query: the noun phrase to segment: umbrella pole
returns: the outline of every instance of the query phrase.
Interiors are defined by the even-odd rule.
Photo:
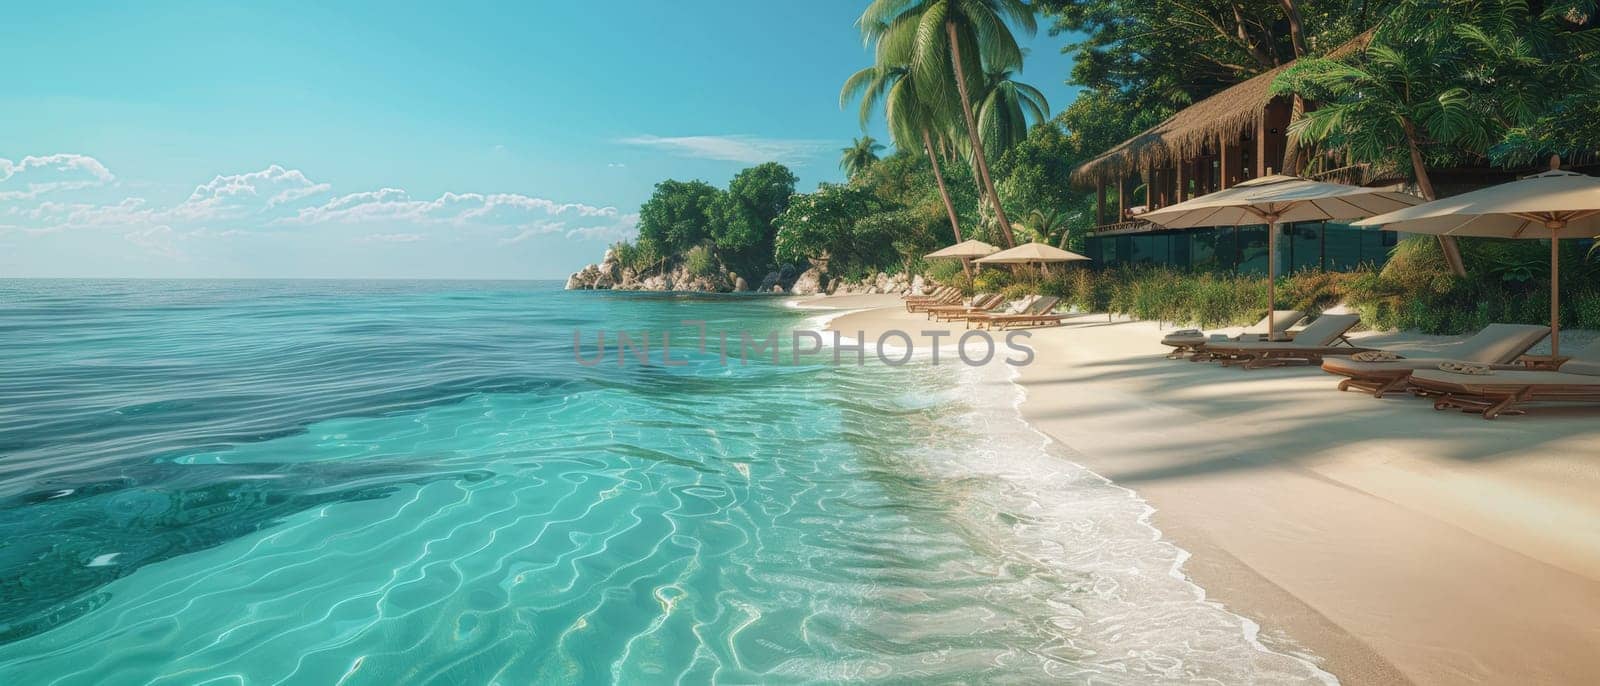
[[[1551,251],[1551,313],[1551,356],[1559,356],[1560,332],[1559,270],[1559,227],[1553,230],[1550,241]]]
[[[1275,324],[1275,310],[1276,306],[1275,289],[1276,263],[1276,245],[1277,225],[1276,217],[1272,217],[1269,222],[1268,260],[1269,274],[1268,293],[1269,307],[1267,340],[1272,341],[1279,340]]]

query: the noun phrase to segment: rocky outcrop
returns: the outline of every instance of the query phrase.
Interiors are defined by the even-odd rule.
[[[813,267],[799,275],[789,289],[790,293],[796,295],[814,295],[823,292],[823,276],[818,269]]]
[[[767,273],[756,284],[720,265],[708,274],[692,274],[684,262],[670,263],[662,270],[642,274],[620,265],[613,250],[608,249],[599,264],[590,264],[569,276],[566,282],[567,290],[603,289],[637,291],[750,292],[803,295],[925,292],[932,286],[919,275],[878,273],[858,281],[847,281],[830,277],[824,265],[812,264],[800,272],[790,265]]]

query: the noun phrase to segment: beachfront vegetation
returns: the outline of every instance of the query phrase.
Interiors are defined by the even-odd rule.
[[[1005,247],[1030,239],[1079,250],[1095,219],[1093,193],[1072,184],[1071,170],[1187,106],[1260,73],[1296,63],[1273,80],[1273,92],[1293,99],[1287,171],[1312,175],[1339,167],[1393,172],[1432,197],[1436,170],[1467,167],[1524,170],[1551,154],[1592,157],[1600,145],[1600,37],[1592,2],[1484,2],[1474,0],[1193,0],[1185,3],[1105,0],[874,0],[856,23],[874,60],[842,82],[840,105],[855,108],[862,127],[882,118],[892,150],[865,134],[841,151],[848,182],[793,195],[794,175],[775,163],[740,172],[725,192],[700,182],[664,181],[641,210],[638,241],[617,246],[619,262],[656,269],[703,245],[705,259],[747,274],[818,267],[837,279],[904,270],[982,290],[1037,288],[1054,291],[1080,308],[1207,325],[1255,321],[1266,285],[1260,277],[1136,267],[1069,269],[1044,279],[985,269],[974,285],[956,262],[923,263],[920,254],[971,237]],[[1462,332],[1492,320],[1542,322],[1548,267],[1540,245],[1466,239],[1462,245],[1464,276],[1450,272],[1437,243],[1405,240],[1388,267],[1345,274],[1303,273],[1285,277],[1282,307],[1349,301],[1374,326]],[[1075,100],[1053,114],[1041,92],[1016,80],[1025,56],[1015,40],[1042,20],[1073,40],[1062,47],[1076,58],[1068,82],[1081,87]],[[1572,245],[1563,273],[1566,315],[1581,326],[1600,324],[1600,255]],[[1366,50],[1334,50],[1361,36]]]

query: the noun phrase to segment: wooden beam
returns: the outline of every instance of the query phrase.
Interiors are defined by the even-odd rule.
[[[1254,146],[1254,165],[1253,178],[1258,178],[1266,175],[1267,145],[1267,135],[1266,116],[1264,111],[1256,120],[1253,140]]]
[[[1125,173],[1121,173],[1118,180],[1117,197],[1117,223],[1127,220],[1127,210],[1129,206],[1127,201],[1129,192],[1128,187],[1128,175]]]
[[[1106,184],[1103,179],[1096,181],[1095,226],[1101,226],[1105,224],[1106,195]]]
[[[1175,163],[1175,192],[1174,194],[1175,202],[1182,202],[1186,199],[1185,194],[1187,177],[1191,176],[1185,168],[1189,166],[1190,161],[1180,160]]]

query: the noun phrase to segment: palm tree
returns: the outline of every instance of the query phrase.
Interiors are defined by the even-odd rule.
[[[985,90],[978,107],[978,123],[987,156],[996,158],[1025,139],[1030,125],[1029,118],[1035,123],[1048,119],[1049,106],[1045,96],[1036,87],[1012,79],[1016,72],[1005,70],[987,74]]]
[[[854,179],[858,175],[880,159],[878,152],[886,148],[872,137],[865,135],[854,140],[851,146],[841,149],[842,154],[840,166],[846,173],[848,178]]]
[[[975,165],[1007,244],[1015,246],[1015,239],[989,172],[971,92],[982,89],[984,75],[989,71],[1004,71],[1021,67],[1022,51],[1010,29],[1012,22],[1031,35],[1037,29],[1033,8],[1022,0],[873,0],[857,22],[867,40],[875,41],[879,65],[907,65],[920,93],[938,107],[954,101],[959,107],[971,148]]]
[[[1024,224],[1018,224],[1013,227],[1018,228],[1024,233],[1030,234],[1032,240],[1048,244],[1054,244],[1058,247],[1065,249],[1069,233],[1065,220],[1065,215],[1055,209],[1032,209],[1024,219]]]
[[[914,80],[909,77],[909,69],[903,66],[875,66],[859,70],[847,80],[841,91],[840,102],[841,108],[852,99],[860,97],[860,120],[863,127],[868,123],[878,102],[883,102],[886,123],[892,140],[898,149],[907,150],[920,143],[931,164],[933,174],[948,215],[955,240],[959,244],[963,239],[956,210],[945,183],[931,131],[941,127],[937,111],[931,108],[917,94]]]
[[[1436,73],[1438,64],[1446,60],[1429,44],[1417,43],[1407,52],[1388,45],[1372,45],[1359,63],[1328,59],[1300,60],[1273,83],[1274,93],[1301,94],[1322,104],[1318,108],[1301,116],[1289,129],[1289,145],[1323,144],[1342,150],[1354,160],[1410,169],[1423,198],[1437,199],[1427,162],[1426,148],[1442,141],[1458,148],[1484,150],[1490,145],[1493,123],[1487,108],[1465,89]],[[1458,275],[1465,275],[1453,237],[1440,238],[1447,262]]]

